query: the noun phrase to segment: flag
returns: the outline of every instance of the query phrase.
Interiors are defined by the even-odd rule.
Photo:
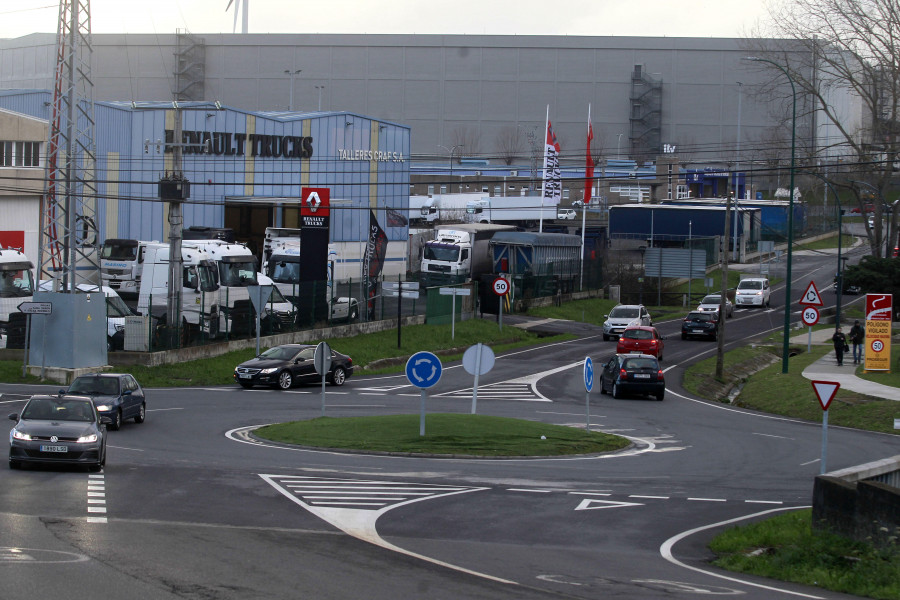
[[[367,298],[367,312],[368,320],[374,320],[375,306],[375,299],[379,277],[381,273],[385,257],[388,240],[386,234],[380,226],[374,211],[370,211],[370,223],[367,236],[367,241],[363,264],[363,274]]]
[[[559,205],[561,198],[561,175],[559,161],[560,146],[555,135],[552,130],[552,125],[548,116],[545,146],[543,172],[543,205]]]
[[[592,192],[594,172],[595,163],[594,163],[591,152],[591,144],[593,137],[592,126],[589,112],[586,151],[585,187],[584,194],[584,206],[587,207],[590,203]]]

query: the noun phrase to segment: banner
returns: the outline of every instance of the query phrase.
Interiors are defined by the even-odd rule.
[[[866,317],[865,332],[865,371],[890,371],[891,330],[892,320],[892,294],[866,294],[866,308],[865,313]]]
[[[561,198],[561,175],[559,161],[560,146],[552,130],[552,126],[548,116],[547,123],[543,169],[543,182],[542,205],[559,205]]]
[[[585,188],[583,201],[585,209],[590,203],[592,193],[594,170],[595,164],[592,157],[591,150],[591,143],[593,139],[593,135],[590,114],[590,106],[589,108],[587,141],[586,148]]]
[[[374,320],[375,299],[379,277],[382,271],[388,240],[385,233],[379,225],[374,209],[370,214],[370,222],[367,237],[367,243],[363,263],[363,274],[367,298],[367,320]]]

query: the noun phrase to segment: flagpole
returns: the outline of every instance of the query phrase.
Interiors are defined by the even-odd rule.
[[[541,208],[540,215],[539,232],[543,232],[544,207],[546,198],[547,168],[547,134],[549,126],[549,104],[547,105],[544,132],[544,149],[542,181]]]

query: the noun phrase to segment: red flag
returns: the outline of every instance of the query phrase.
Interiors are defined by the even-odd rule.
[[[593,138],[592,125],[589,116],[586,150],[585,188],[584,193],[584,203],[585,207],[589,204],[591,199],[595,164],[591,154],[591,143]]]

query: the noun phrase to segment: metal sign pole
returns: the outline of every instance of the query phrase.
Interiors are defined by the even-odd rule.
[[[503,296],[499,296],[499,310],[498,314],[499,330],[502,331],[502,322],[503,308],[505,297]]]
[[[324,417],[326,416],[326,393],[325,389],[326,383],[326,378],[324,370],[323,372],[321,382],[321,416]]]
[[[812,326],[809,326],[808,331],[808,348],[807,352],[811,354],[811,340]]]
[[[24,347],[25,349],[23,357],[24,358],[23,363],[22,376],[25,377],[27,369],[27,365],[29,360],[30,348],[30,328],[32,316],[31,314],[27,314],[26,321],[25,342]],[[8,333],[7,331],[7,345],[9,340]]]
[[[477,394],[480,368],[481,370],[482,352],[483,344],[478,342],[476,351],[475,370],[473,388],[473,397],[471,409],[471,414],[476,414],[477,404]]]
[[[590,393],[586,391],[585,399],[586,417],[586,431],[590,431],[590,405],[589,401],[590,397]]]
[[[425,436],[425,424],[426,402],[426,391],[423,387],[421,390],[420,409],[420,429],[419,433],[420,437]]]
[[[828,411],[827,409],[823,411],[822,439],[821,462],[820,475],[824,475],[827,471],[826,467],[827,461],[827,435],[828,415]]]
[[[455,299],[456,295],[452,293],[451,298],[451,339],[455,341]]]

